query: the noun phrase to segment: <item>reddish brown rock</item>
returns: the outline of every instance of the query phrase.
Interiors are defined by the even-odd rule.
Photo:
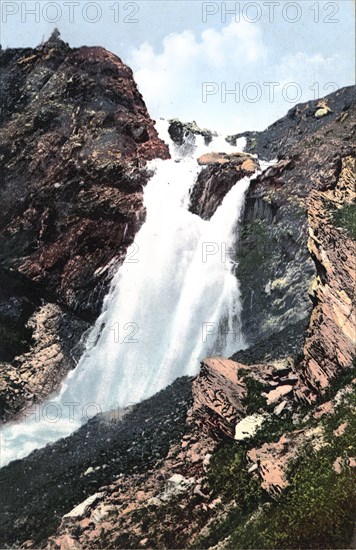
[[[303,376],[305,384],[314,391],[314,396],[328,388],[332,380],[344,370],[351,367],[355,356],[356,330],[355,306],[353,298],[356,281],[356,266],[355,245],[348,231],[337,226],[333,218],[336,211],[352,203],[356,196],[354,188],[354,158],[346,157],[342,162],[339,178],[334,189],[312,192],[308,198],[309,228],[309,249],[318,267],[318,275],[312,287],[312,298],[315,304],[312,314],[304,350]]]
[[[236,424],[244,412],[243,400],[246,396],[246,388],[241,378],[239,378],[238,371],[242,365],[230,360],[219,357],[205,359],[202,363],[199,375],[195,380],[193,384],[193,394],[194,398],[193,407],[193,411],[197,412],[206,418],[207,424],[233,438]]]
[[[34,404],[39,400],[43,400],[50,395],[58,387],[69,370],[74,367],[83,350],[83,346],[80,342],[80,333],[90,326],[72,314],[63,311],[61,307],[55,304],[46,304],[33,314],[28,323],[32,331],[32,345],[29,351],[14,358],[12,363],[0,363],[1,374],[0,383],[0,399],[2,420],[6,421],[18,413]]]
[[[285,384],[287,385],[281,385],[279,386],[275,389],[265,394],[267,398],[267,404],[273,404],[278,402],[282,397],[286,396],[292,392],[293,390],[293,386],[291,385]]]
[[[281,363],[271,364],[244,365],[231,360],[220,357],[205,358],[202,363],[199,374],[193,382],[193,405],[192,410],[198,423],[216,436],[224,435],[234,439],[236,424],[247,415],[246,410],[249,398],[247,379],[259,383],[261,387],[271,391],[264,392],[261,388],[261,398],[268,397],[270,402],[265,405],[276,402],[283,396],[288,400],[292,400],[293,385],[286,383],[285,373],[286,369],[281,369]],[[294,384],[298,379],[288,361],[289,379],[293,379]]]
[[[142,200],[142,187],[148,180],[143,166],[149,159],[170,157],[167,147],[159,138],[134,81],[132,71],[118,57],[102,48],[86,47],[73,50],[58,39],[48,42],[34,50],[6,50],[1,52],[3,102],[1,119],[2,135],[0,144],[4,165],[2,176],[5,184],[1,187],[2,211],[0,229],[2,251],[1,265],[38,283],[58,300],[79,313],[92,316],[98,314],[111,272],[102,270],[108,265],[122,261],[127,247],[132,241],[145,216]]]
[[[340,436],[344,435],[345,432],[348,425],[348,422],[343,422],[335,431],[334,429],[334,434],[336,437],[340,437]]]
[[[288,486],[288,481],[287,472],[291,461],[306,444],[310,443],[314,449],[319,449],[324,445],[323,436],[323,431],[319,428],[300,430],[283,435],[276,443],[266,443],[257,449],[255,448],[247,452],[247,457],[252,463],[257,465],[257,470],[261,480],[261,485],[265,490],[273,495],[278,494]]]

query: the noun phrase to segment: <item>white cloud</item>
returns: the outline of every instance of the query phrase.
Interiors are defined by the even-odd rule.
[[[147,41],[132,51],[128,61],[134,71],[136,80],[151,114],[156,119],[162,116],[166,118],[177,117],[185,121],[195,120],[202,126],[210,127],[226,134],[247,130],[262,130],[282,116],[296,103],[324,96],[338,88],[348,84],[347,78],[351,71],[341,54],[298,51],[292,54],[283,54],[285,50],[278,43],[277,51],[269,50],[264,42],[260,25],[243,21],[239,23],[232,22],[221,29],[208,28],[199,35],[189,30],[171,34],[164,38],[161,51],[157,53]],[[255,103],[242,92],[247,83],[257,83],[261,90],[261,98]],[[217,92],[204,101],[202,94],[203,83],[216,83]],[[240,89],[239,98],[230,93],[223,99],[222,91],[224,87],[228,90]],[[270,90],[265,83],[279,83],[274,90],[274,99],[270,102]],[[292,86],[285,92],[285,86],[294,81],[299,86],[294,90]],[[248,93],[254,97],[253,86]]]
[[[284,56],[281,61],[274,69],[277,75],[285,82],[289,82],[293,81],[298,82],[307,81],[311,83],[316,82],[320,82],[330,81],[330,77],[340,77],[339,71],[341,59],[337,53],[329,56],[319,53],[308,55],[304,52],[300,51],[292,55]]]
[[[263,43],[261,31],[257,25],[244,22],[237,23],[232,22],[219,31],[211,28],[204,31],[198,39],[192,31],[187,30],[181,33],[170,34],[163,40],[163,51],[157,54],[148,42],[141,44],[139,48],[133,50],[128,61],[134,71],[136,80],[152,115],[156,117],[161,116],[169,117],[176,116],[192,118],[190,105],[196,103],[198,112],[202,99],[202,82],[225,82],[229,75],[237,75],[242,73],[251,72],[251,67],[265,58],[267,50]]]

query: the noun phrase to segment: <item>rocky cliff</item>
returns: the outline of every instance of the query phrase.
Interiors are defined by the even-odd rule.
[[[100,47],[72,49],[55,34],[37,49],[9,49],[0,51],[1,83],[0,146],[1,166],[0,198],[2,207],[0,221],[0,329],[3,345],[1,352],[0,411],[2,419],[7,418],[38,397],[43,398],[53,391],[80,353],[80,335],[98,315],[114,271],[123,259],[145,217],[142,190],[148,179],[145,167],[147,160],[169,157],[168,148],[159,138],[134,81],[131,69],[114,55]]]

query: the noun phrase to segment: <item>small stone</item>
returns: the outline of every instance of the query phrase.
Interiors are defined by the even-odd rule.
[[[277,416],[281,414],[285,407],[287,403],[286,401],[282,401],[276,408],[275,406],[274,412]]]
[[[267,404],[269,405],[277,402],[280,398],[289,394],[293,391],[293,386],[289,385],[282,385],[271,391],[267,394],[262,394],[267,397]]]
[[[252,473],[256,471],[257,469],[258,471],[258,464],[257,463],[253,464],[248,470],[248,473]]]
[[[342,457],[337,457],[333,464],[333,468],[336,473],[339,474],[340,474],[343,468],[343,461]]]
[[[343,423],[333,432],[336,437],[342,436],[344,434],[347,427],[348,426],[348,422],[344,422],[346,423]]]

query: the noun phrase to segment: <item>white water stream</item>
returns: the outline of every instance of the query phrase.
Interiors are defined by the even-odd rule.
[[[151,163],[154,174],[144,191],[144,202],[147,209],[147,220],[138,233],[126,260],[113,279],[110,291],[105,299],[102,313],[87,339],[86,350],[75,369],[68,376],[59,394],[44,404],[22,422],[10,424],[1,431],[1,465],[25,456],[32,451],[71,433],[97,412],[117,409],[150,397],[180,376],[197,374],[201,360],[210,354],[228,356],[245,346],[239,331],[240,302],[238,284],[228,252],[234,245],[235,231],[249,183],[248,177],[238,182],[230,191],[209,222],[187,211],[189,191],[195,182],[200,169],[195,159],[201,154],[210,151],[234,151],[243,149],[244,142],[233,148],[220,138],[215,138],[208,148],[200,141],[191,147],[191,156],[184,156],[171,145],[172,160],[158,160]],[[162,123],[161,136],[167,141],[166,126]]]

